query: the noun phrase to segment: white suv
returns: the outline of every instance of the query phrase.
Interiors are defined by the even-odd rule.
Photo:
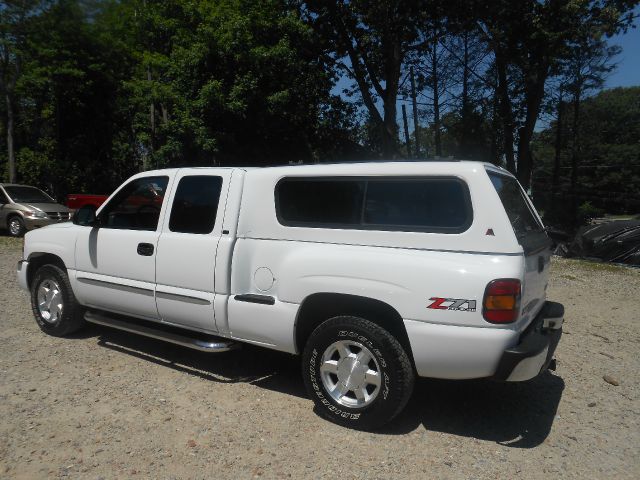
[[[529,380],[550,367],[564,318],[562,305],[545,300],[552,245],[533,206],[512,174],[492,165],[473,162],[382,162],[374,163],[256,168],[185,168],[145,172],[128,179],[96,212],[90,208],[78,210],[73,223],[54,225],[27,234],[18,276],[21,286],[31,292],[33,312],[42,331],[59,336],[71,333],[88,321],[206,351],[222,352],[245,342],[301,355],[306,388],[324,416],[343,425],[372,429],[389,421],[402,410],[411,395],[415,376],[455,379],[490,378],[513,381]]]

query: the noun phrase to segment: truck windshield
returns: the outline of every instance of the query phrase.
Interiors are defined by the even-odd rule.
[[[22,186],[5,186],[4,189],[14,202],[19,203],[55,203],[54,200],[42,191],[34,187]]]
[[[514,178],[496,173],[488,172],[489,177],[499,196],[505,209],[516,235],[519,238],[533,232],[540,232],[544,230],[531,210],[522,190],[519,184]]]

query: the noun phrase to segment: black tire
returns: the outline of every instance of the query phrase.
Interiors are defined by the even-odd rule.
[[[38,269],[31,284],[31,304],[33,313],[37,323],[41,330],[49,335],[60,337],[68,335],[78,330],[84,326],[85,322],[83,317],[85,311],[77,302],[65,271],[56,265],[47,264]],[[39,306],[38,292],[41,286],[44,288],[55,284],[58,292],[56,299],[62,300],[61,314],[57,315],[57,318],[52,317],[46,319]]]
[[[19,215],[14,215],[9,217],[7,221],[7,229],[10,236],[18,238],[23,236],[26,232],[26,228],[22,219]],[[17,228],[12,225],[14,222]]]
[[[396,338],[378,325],[362,318],[349,316],[340,316],[329,319],[317,327],[310,336],[306,344],[303,355],[303,377],[307,390],[314,401],[320,415],[335,423],[352,428],[363,430],[375,429],[389,422],[404,409],[412,393],[415,379],[414,369],[407,354]],[[328,388],[327,383],[334,381],[336,389],[340,385],[347,389],[346,379],[341,380],[337,373],[322,373],[320,368],[322,363],[329,358],[340,358],[329,361],[340,366],[344,358],[336,349],[336,356],[324,358],[339,344],[344,342],[366,346],[367,354],[371,354],[375,361],[367,363],[366,371],[377,370],[379,375],[379,386],[365,385],[367,390],[372,389],[371,400],[362,406],[345,405],[344,402],[366,401],[357,399],[355,392],[359,387],[347,393],[339,402],[334,398]],[[359,364],[350,363],[351,369],[348,378],[356,377],[354,367],[361,368]],[[358,353],[358,347],[354,345],[347,348],[351,355]],[[355,381],[354,385],[363,385],[362,381]],[[361,375],[360,379],[367,378]]]

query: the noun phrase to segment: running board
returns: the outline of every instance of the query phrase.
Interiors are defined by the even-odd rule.
[[[166,326],[160,324],[156,327],[149,322],[144,325],[135,321],[126,321],[104,313],[92,312],[85,312],[84,319],[88,322],[144,336],[171,343],[200,351],[214,353],[219,353],[233,350],[240,347],[240,344],[234,341],[211,335],[201,334],[197,332],[188,332],[194,336],[187,335],[177,332],[175,328],[163,328]]]

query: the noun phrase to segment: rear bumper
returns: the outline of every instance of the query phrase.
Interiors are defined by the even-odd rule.
[[[546,302],[543,308],[533,321],[520,337],[518,344],[504,350],[493,378],[502,381],[524,381],[533,378],[548,368],[562,334],[562,327],[564,319],[564,305],[554,302]]]
[[[404,323],[408,335],[416,370],[419,376],[424,377],[451,379],[470,379],[491,377],[494,373],[504,351],[518,343],[519,335],[515,330],[500,328],[484,328],[433,324],[405,319]]]

